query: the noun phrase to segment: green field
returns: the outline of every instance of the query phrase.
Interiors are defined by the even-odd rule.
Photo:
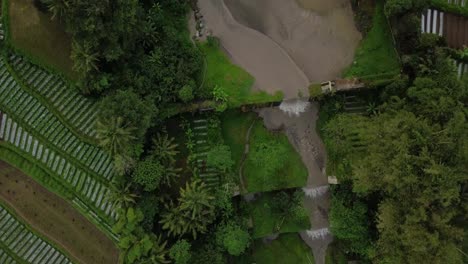
[[[399,72],[400,66],[398,55],[393,44],[392,33],[384,13],[384,5],[383,1],[377,1],[371,29],[366,36],[361,42],[356,52],[353,65],[343,72],[345,77],[362,77],[371,75],[375,75],[387,73],[393,73],[397,74]]]
[[[237,110],[230,110],[222,114],[221,119],[222,134],[225,142],[231,149],[232,157],[235,162],[236,171],[238,171],[242,157],[244,153],[246,136],[249,128],[254,120],[258,117],[252,112],[247,113],[243,113]],[[261,123],[261,120],[256,121]]]
[[[260,238],[276,233],[293,233],[310,229],[310,221],[307,213],[299,217],[293,216],[289,216],[283,219],[281,215],[272,210],[273,204],[273,193],[264,193],[261,197],[254,201],[248,203],[247,207],[253,222],[253,238]],[[281,227],[278,232],[276,228],[279,224]]]
[[[251,132],[250,145],[250,151],[245,162],[243,173],[246,184],[247,191],[251,193],[257,192],[261,192],[299,187],[305,186],[308,174],[307,170],[302,161],[300,156],[283,133],[277,132],[271,132],[266,129],[261,121],[255,124]],[[278,150],[280,157],[275,157],[271,164],[259,164],[258,161],[253,159],[253,152],[262,150],[262,148],[272,146]],[[273,165],[279,168],[272,172],[270,169]],[[265,162],[270,162],[268,157],[265,157]],[[271,154],[267,152],[265,154]]]
[[[73,63],[70,58],[71,50],[71,38],[65,33],[64,26],[56,20],[52,20],[49,14],[39,11],[35,6],[33,0],[8,0],[9,28],[11,45],[20,50],[35,60],[52,67],[63,73],[68,77],[74,79],[76,75],[72,68]],[[7,13],[7,10],[2,11]]]
[[[236,262],[239,264],[249,264],[253,263],[260,264],[314,264],[314,257],[311,250],[302,240],[298,234],[282,234],[275,240],[270,243],[266,244],[261,240],[255,240],[251,249],[251,253],[243,256]]]
[[[206,62],[206,74],[203,86],[203,90],[207,95],[211,95],[211,92],[216,85],[223,88],[228,96],[228,103],[229,107],[234,108],[245,104],[277,101],[281,101],[283,97],[281,93],[270,95],[264,92],[255,92],[251,90],[254,83],[254,77],[238,66],[231,63],[229,59],[222,51],[219,47],[212,46],[207,43],[201,43],[200,48],[205,56]]]

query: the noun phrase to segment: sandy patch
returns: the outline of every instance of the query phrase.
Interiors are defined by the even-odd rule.
[[[257,31],[239,24],[233,17],[228,9],[222,0],[199,0],[198,4],[206,22],[207,29],[220,39],[222,45],[234,62],[243,68],[255,77],[256,81],[255,86],[262,90],[272,94],[278,91],[282,91],[286,98],[297,98],[299,93],[306,94],[309,81],[307,77],[284,50],[275,42],[268,37]]]
[[[352,63],[355,51],[362,37],[355,27],[352,10],[349,1],[341,0],[300,0],[301,4],[309,9],[304,9],[295,0],[224,0],[227,6],[236,20],[247,27],[254,29],[268,36],[281,46],[292,58],[298,66],[306,75],[310,81],[314,83],[333,79],[340,76],[344,69]]]

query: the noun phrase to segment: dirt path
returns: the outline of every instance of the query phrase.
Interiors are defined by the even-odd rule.
[[[118,263],[118,251],[113,242],[68,203],[56,195],[47,190],[20,171],[5,162],[0,161],[0,198],[16,211],[23,219],[27,223],[36,230],[64,248],[71,255],[82,263],[96,264],[101,263],[111,264]]]
[[[255,77],[255,88],[272,93],[281,90],[284,94],[285,98],[294,98],[298,97],[299,92],[306,95],[308,94],[307,88],[310,82],[307,77],[284,50],[275,42],[268,37],[257,31],[239,24],[234,18],[222,0],[199,0],[198,4],[206,22],[207,29],[220,39],[222,45],[232,59],[234,63],[238,64]]]
[[[305,111],[299,115],[290,115],[282,111],[278,108],[264,108],[258,112],[263,119],[266,127],[271,130],[283,129],[289,140],[301,156],[304,163],[308,170],[309,177],[305,189],[309,189],[324,186],[328,186],[328,180],[325,174],[323,173],[326,162],[326,157],[325,148],[319,136],[316,131],[316,122],[318,118],[318,105],[314,103],[308,106]],[[306,196],[304,204],[310,215],[311,225],[313,230],[325,228],[328,228],[329,193],[328,192],[323,195],[314,198]],[[315,263],[320,264],[324,263],[327,246],[332,241],[332,236],[328,235],[321,239],[311,239],[305,231],[300,233],[301,237],[312,248],[315,259]]]
[[[268,36],[282,47],[291,57],[312,83],[330,80],[340,76],[344,69],[352,63],[355,51],[362,37],[355,27],[353,17],[354,17],[349,0],[300,0],[301,6],[295,0],[224,0],[236,20],[247,27],[254,29]],[[301,5],[308,8],[304,9]]]

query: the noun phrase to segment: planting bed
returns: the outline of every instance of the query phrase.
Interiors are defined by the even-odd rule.
[[[90,209],[96,214],[104,216],[111,223],[117,216],[112,205],[107,199],[106,195],[110,192],[107,179],[97,177],[81,167],[71,162],[61,154],[33,135],[5,113],[0,113],[0,143],[5,146],[14,150],[23,156],[27,156],[39,164],[51,175],[52,175],[76,196],[73,201],[79,206],[86,210]]]
[[[22,56],[15,55],[11,55],[8,62],[15,72],[22,80],[24,84],[32,89],[39,94],[65,118],[69,123],[80,131],[91,137],[96,137],[96,132],[95,128],[97,109],[97,105],[91,100],[84,97],[75,89],[65,82],[60,76],[50,73],[44,69],[31,63]]]
[[[111,180],[113,175],[113,167],[111,157],[102,150],[97,147],[84,142],[71,130],[45,105],[33,94],[26,91],[11,73],[3,60],[0,60],[0,108],[4,111],[15,117],[16,122],[21,123],[22,127],[37,137],[40,137],[42,141],[47,141],[48,146],[63,155],[67,155],[67,160],[72,160],[96,174],[101,175],[107,180]],[[64,106],[72,101],[75,96],[71,96],[66,102],[61,102]],[[49,94],[56,96],[60,93],[55,93],[52,89]],[[74,123],[76,119],[69,122]]]

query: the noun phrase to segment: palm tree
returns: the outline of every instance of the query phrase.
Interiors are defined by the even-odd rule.
[[[111,201],[114,206],[114,208],[127,208],[136,203],[136,198],[138,198],[138,195],[132,192],[130,184],[126,184],[122,181],[118,182],[115,182],[111,183],[110,187],[111,191],[109,193],[107,198]]]
[[[44,0],[44,2],[47,6],[49,10],[52,14],[52,19],[56,19],[57,18],[61,19],[65,14],[65,12],[69,5],[69,1],[67,0]]]
[[[204,219],[209,220],[214,213],[214,208],[213,203],[214,197],[210,195],[207,187],[201,180],[195,180],[190,183],[191,184],[187,183],[185,189],[181,189],[180,196],[179,200],[181,209],[188,213],[191,220],[200,219]]]
[[[134,128],[123,125],[123,120],[120,116],[116,118],[112,118],[109,120],[97,120],[97,137],[99,141],[99,145],[109,152],[113,156],[121,155],[125,155],[132,141],[136,139],[136,137],[132,135]]]
[[[98,60],[98,53],[92,52],[90,44],[85,42],[81,44],[76,41],[75,40],[72,44],[71,58],[74,62],[73,69],[79,73],[85,75],[93,70],[98,70],[97,64]]]
[[[133,168],[134,168],[135,164],[136,163],[134,159],[124,154],[122,155],[116,155],[114,158],[114,168],[118,176],[119,175],[124,175],[130,173]]]
[[[163,229],[168,230],[169,235],[180,236],[186,233],[188,224],[187,220],[183,211],[179,206],[175,206],[171,201],[169,204],[166,204],[166,212],[162,214],[161,220],[159,222],[162,226]]]
[[[178,144],[176,143],[174,138],[169,138],[168,134],[164,133],[163,135],[159,134],[154,138],[153,139],[153,143],[154,147],[153,154],[154,155],[163,161],[168,163],[170,164],[174,162],[175,162],[175,158],[179,151],[177,151]]]

